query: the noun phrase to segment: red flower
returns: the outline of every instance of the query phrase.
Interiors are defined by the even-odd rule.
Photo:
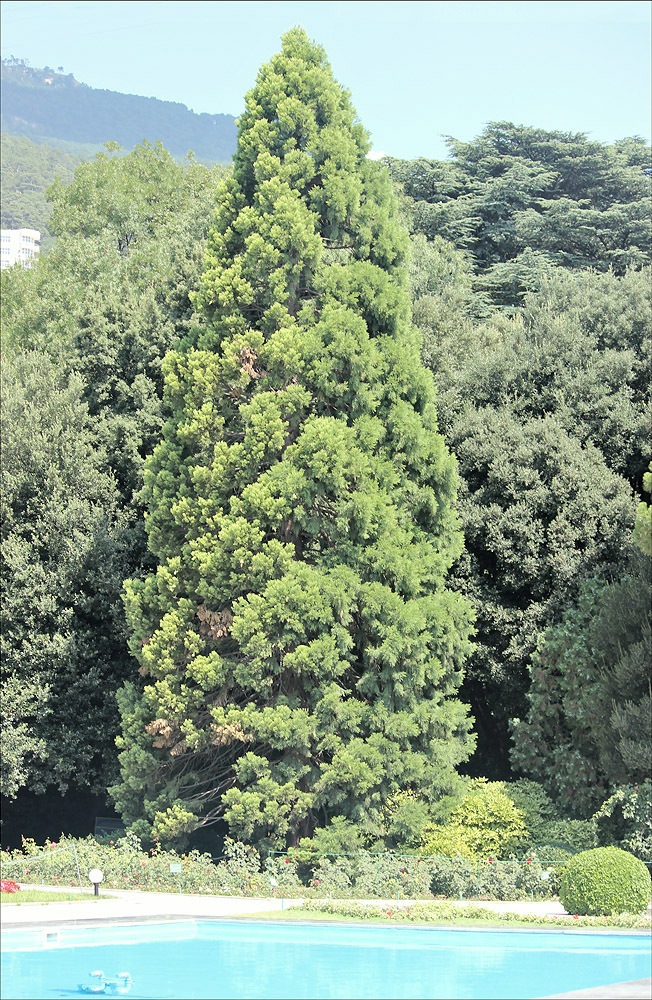
[[[528,864],[532,864],[531,859],[528,858],[526,862]]]
[[[575,914],[573,918],[574,919],[578,919],[578,914]]]
[[[290,859],[285,859],[285,862],[283,863],[288,864],[290,863],[289,860]]]
[[[402,869],[401,872],[402,874],[406,874],[406,870],[404,869]]]
[[[319,880],[317,879],[314,880],[314,885],[316,886],[320,884]]]
[[[15,892],[20,891],[20,887],[15,881],[9,880],[2,880],[0,883],[0,892],[14,893]]]
[[[491,864],[493,863],[493,858],[490,857],[488,860],[488,863]]]
[[[113,845],[114,843],[114,841],[112,840],[110,840],[110,845]]]

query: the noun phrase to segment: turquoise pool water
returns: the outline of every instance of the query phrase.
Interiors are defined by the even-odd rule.
[[[109,978],[128,971],[135,980],[128,996],[134,1000],[198,1000],[218,998],[289,998],[377,998],[500,1000],[541,997],[550,994],[650,976],[650,941],[646,935],[444,929],[434,927],[303,924],[272,924],[268,922],[209,920],[60,929],[58,944],[45,944],[43,931],[6,931],[3,936],[1,995],[4,1000],[56,1000],[84,996],[78,985],[96,982],[88,973],[101,969]]]

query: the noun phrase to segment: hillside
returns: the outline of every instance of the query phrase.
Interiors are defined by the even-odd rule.
[[[129,150],[143,140],[160,141],[177,159],[192,150],[199,159],[211,162],[229,162],[235,150],[236,130],[234,117],[226,114],[196,114],[182,104],[140,96],[95,89],[75,80],[72,74],[65,75],[46,67],[42,69],[32,68],[19,59],[2,60],[2,98],[1,103],[2,131],[55,145],[66,144],[69,151],[76,152],[79,145],[100,147],[111,139]],[[95,150],[89,148],[88,155],[92,155]]]
[[[44,193],[57,177],[66,182],[71,181],[76,167],[81,160],[61,149],[56,149],[45,143],[37,143],[25,137],[2,133],[1,158],[1,173],[2,195],[1,222],[3,228],[15,229],[23,227],[34,228],[40,231],[43,237],[48,236],[48,225],[51,209]]]

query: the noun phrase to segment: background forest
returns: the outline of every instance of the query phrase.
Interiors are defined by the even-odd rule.
[[[492,122],[469,144],[450,139],[447,161],[386,159],[380,165],[364,158],[369,145],[315,50],[290,32],[274,72],[291,77],[287,64],[319,66],[321,92],[331,95],[329,129],[321,128],[321,201],[304,162],[277,148],[255,121],[271,119],[264,91],[252,91],[234,166],[179,163],[158,143],[140,143],[131,153],[110,145],[90,163],[14,139],[14,153],[50,158],[59,176],[31,220],[55,239],[33,269],[3,271],[2,503],[4,842],[39,834],[54,812],[66,832],[86,834],[113,803],[140,837],[213,846],[225,833],[262,845],[296,843],[302,837],[323,848],[430,848],[433,852],[473,852],[472,830],[491,809],[509,833],[493,849],[524,841],[518,818],[525,816],[539,839],[569,851],[591,845],[595,815],[604,841],[621,844],[650,861],[650,149],[635,136],[608,147],[581,135]],[[225,809],[204,793],[199,762],[201,706],[191,684],[166,691],[166,709],[155,713],[148,677],[166,650],[179,661],[200,663],[188,632],[166,617],[179,611],[192,564],[213,588],[188,627],[202,648],[200,664],[191,682],[217,686],[217,652],[232,624],[220,587],[243,602],[251,582],[301,551],[294,589],[262,587],[235,623],[252,664],[272,642],[275,608],[301,621],[304,658],[286,648],[288,671],[310,675],[313,693],[289,686],[257,716],[238,700],[214,702],[213,720],[227,749],[244,732],[253,749],[245,757],[228,757]],[[351,658],[355,636],[395,694],[390,709],[367,670],[360,678],[370,717],[355,718],[351,702],[337,700],[336,670],[313,666]],[[242,440],[243,469],[277,446],[317,487],[271,472],[289,463],[270,459],[265,472],[238,479],[226,460],[221,473],[205,457],[216,426],[230,447]],[[315,718],[333,772],[314,784],[299,760],[304,715]],[[261,509],[272,524],[288,490],[305,490],[304,517],[279,520],[276,547],[259,544]],[[285,286],[264,284],[244,246],[255,230],[260,260],[283,260]],[[281,334],[292,322],[321,339],[321,354],[301,356]],[[437,697],[414,665],[427,647],[440,665]],[[206,411],[201,363],[224,391],[214,409]],[[232,521],[220,527],[219,544],[201,542],[210,518],[231,509]],[[410,725],[429,731],[439,751],[419,756]],[[241,692],[264,682],[236,670],[224,688]],[[288,211],[278,225],[300,234],[300,252],[284,245],[273,212]],[[308,393],[314,402],[311,436],[299,431]],[[179,456],[198,455],[192,493]],[[236,291],[246,281],[257,291],[244,312]],[[157,723],[183,709],[181,728]],[[243,339],[244,324],[261,331],[261,342]],[[317,320],[309,310],[320,295],[328,304]],[[276,110],[295,97],[288,89],[275,96]],[[385,710],[395,714],[395,730],[378,721]],[[375,355],[367,342],[367,329],[382,346]],[[355,726],[368,726],[364,748]]]

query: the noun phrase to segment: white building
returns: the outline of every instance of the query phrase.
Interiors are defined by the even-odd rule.
[[[5,269],[17,263],[24,267],[31,267],[40,250],[39,244],[41,236],[40,232],[32,229],[23,228],[18,230],[2,229],[0,235],[0,268]]]

